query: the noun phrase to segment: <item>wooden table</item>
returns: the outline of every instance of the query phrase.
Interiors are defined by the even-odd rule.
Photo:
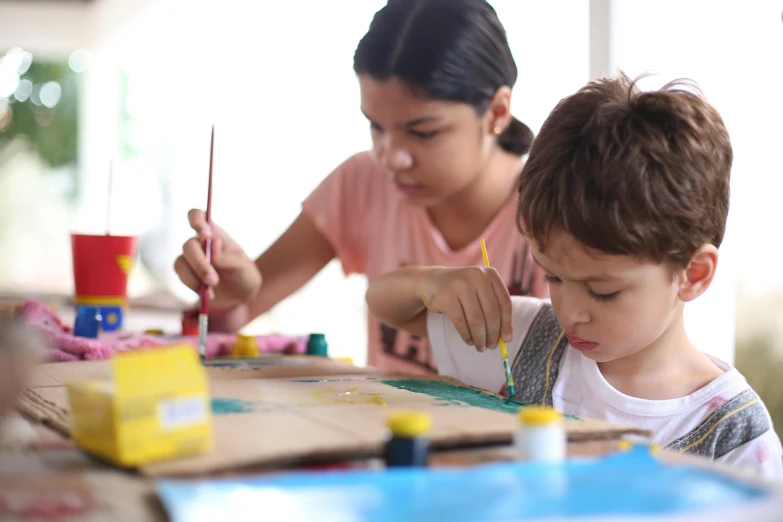
[[[73,506],[73,515],[56,519],[63,521],[70,520],[84,522],[164,522],[168,519],[155,494],[154,481],[131,472],[122,471],[97,461],[77,449],[65,438],[45,426],[30,421],[19,416],[14,422],[19,430],[27,431],[27,439],[15,448],[0,448],[0,521],[36,520],[25,515],[36,507],[55,506],[65,503]],[[431,466],[462,466],[513,458],[508,448],[491,448],[476,450],[445,451],[432,454]],[[599,456],[617,449],[617,441],[570,443],[568,450],[569,456]],[[352,465],[359,468],[381,466],[380,461],[373,459],[356,462]],[[240,475],[271,473],[282,470],[246,469]],[[235,472],[230,476],[241,476]]]
[[[11,422],[11,437],[6,426],[0,433],[0,521],[51,519],[57,514],[56,520],[88,522],[107,521],[162,522],[168,519],[156,496],[154,480],[132,472],[117,469],[88,456],[74,447],[69,440],[46,426],[16,415]],[[510,446],[501,446],[467,450],[438,451],[431,455],[431,466],[463,466],[514,459]],[[616,450],[618,446],[618,440],[595,440],[587,442],[570,442],[568,448],[569,457],[601,456]],[[704,459],[663,452],[661,457],[670,462],[689,462],[709,467],[750,482],[759,482],[746,474]],[[354,468],[378,467],[382,464],[377,458],[351,462]],[[242,469],[241,475],[279,472],[283,470],[266,468]],[[220,476],[239,476],[236,471]]]
[[[36,509],[43,513],[50,506],[54,512],[60,506],[61,513],[67,513],[68,505],[72,516],[64,515],[56,519],[62,521],[99,522],[166,522],[168,519],[156,495],[153,480],[111,467],[88,456],[74,447],[70,441],[48,428],[19,416],[15,421],[18,431],[25,431],[27,439],[13,447],[0,448],[0,520],[8,522],[38,520],[28,515]],[[513,451],[509,446],[482,449],[443,451],[432,454],[430,464],[435,467],[452,466],[465,466],[513,459]],[[708,467],[766,488],[770,486],[736,470],[704,459],[662,451],[661,457],[668,462],[685,462]],[[569,442],[568,457],[585,457],[605,455],[617,449],[618,441]],[[284,471],[258,468],[222,476],[254,475]],[[354,462],[351,466],[359,468],[378,467],[383,464],[375,459]]]

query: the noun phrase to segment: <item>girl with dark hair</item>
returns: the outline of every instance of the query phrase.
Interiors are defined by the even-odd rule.
[[[532,263],[525,240],[515,231],[516,181],[533,138],[531,130],[510,114],[513,87],[518,73],[504,30],[493,8],[484,0],[391,0],[376,15],[354,54],[354,68],[360,84],[362,110],[370,124],[374,149],[351,156],[325,179],[303,203],[301,214],[271,247],[254,262],[228,234],[216,226],[207,226],[203,212],[191,209],[188,220],[197,234],[183,246],[183,254],[175,261],[175,270],[183,282],[195,290],[203,280],[215,293],[210,305],[210,328],[233,332],[299,289],[336,256],[347,273],[364,273],[370,279],[406,265],[466,266],[483,264],[478,238],[486,238],[493,265],[504,278],[512,294],[549,295],[541,271]],[[427,341],[380,324],[370,316],[368,363],[380,369],[429,374],[437,370]],[[207,263],[200,243],[209,236],[213,241],[212,264]]]

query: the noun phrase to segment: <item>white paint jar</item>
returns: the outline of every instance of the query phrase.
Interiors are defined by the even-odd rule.
[[[551,407],[526,406],[520,409],[519,416],[519,428],[515,435],[515,445],[519,460],[549,463],[559,463],[566,459],[566,435],[562,415]]]

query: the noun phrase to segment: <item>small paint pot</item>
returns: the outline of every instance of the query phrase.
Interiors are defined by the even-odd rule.
[[[327,343],[325,339],[325,335],[321,333],[314,333],[310,334],[307,345],[306,352],[309,355],[328,357],[328,347]]]
[[[99,307],[102,318],[101,329],[106,332],[110,332],[117,331],[122,326],[124,319],[124,307],[113,305]]]
[[[249,335],[238,334],[235,342],[232,348],[232,356],[239,358],[254,358],[259,356],[260,349],[255,336]]]
[[[427,436],[431,427],[431,419],[428,413],[419,411],[408,411],[392,414],[388,420],[388,426],[391,434],[386,443],[384,456],[387,467],[426,467],[428,463],[430,441]]]
[[[520,409],[519,414],[519,428],[514,438],[519,460],[530,461],[549,463],[559,463],[566,459],[567,448],[566,435],[561,414],[552,408],[548,407],[527,406]]]
[[[182,330],[181,333],[182,336],[198,336],[198,312],[194,311],[186,310],[188,311],[183,311],[181,323]]]
[[[97,338],[100,331],[103,320],[100,307],[92,306],[77,306],[73,332],[75,336],[90,338]]]

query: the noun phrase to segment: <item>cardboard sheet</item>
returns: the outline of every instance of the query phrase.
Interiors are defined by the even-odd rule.
[[[375,370],[360,368],[344,362],[327,358],[296,355],[287,356],[279,355],[266,355],[253,359],[214,358],[206,361],[208,375],[214,380],[248,379],[270,377],[291,377],[324,376],[336,374],[359,374],[374,373]],[[80,361],[51,363],[38,365],[32,377],[31,388],[37,388],[51,386],[61,386],[72,380],[90,378],[107,378],[110,374],[110,360],[101,360],[97,361]]]
[[[429,412],[434,422],[430,436],[434,448],[470,447],[510,442],[517,427],[516,409],[520,406],[506,403],[502,397],[441,378],[422,379],[357,368],[341,362],[317,357],[293,356],[264,358],[263,363],[236,361],[233,365],[209,368],[216,447],[208,454],[152,463],[140,467],[143,473],[156,476],[195,476],[254,466],[303,463],[321,459],[347,459],[380,455],[385,441],[387,416],[394,410],[415,409]],[[64,383],[75,377],[108,375],[108,361],[42,364],[35,381],[39,386],[25,391],[21,406],[23,412],[65,434],[69,431],[67,394]],[[583,441],[618,438],[626,434],[648,435],[643,431],[598,420],[568,418],[565,422],[569,441]]]

